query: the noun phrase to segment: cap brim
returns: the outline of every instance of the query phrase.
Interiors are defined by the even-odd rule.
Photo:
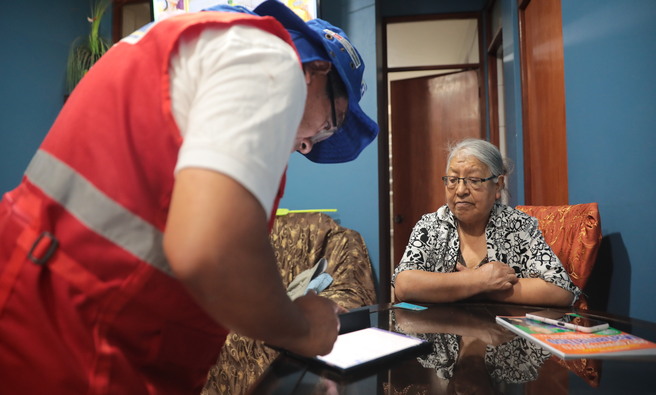
[[[351,161],[357,158],[364,148],[372,142],[378,134],[378,125],[362,111],[358,105],[353,106],[349,103],[349,112],[341,129],[334,135],[328,139],[318,143],[313,146],[311,151],[304,155],[310,160],[317,163],[341,163]]]

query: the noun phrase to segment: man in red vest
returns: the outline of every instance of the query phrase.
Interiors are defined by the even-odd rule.
[[[305,23],[281,3],[267,0],[251,13],[208,11],[171,17],[148,26],[119,42],[91,69],[71,95],[27,169],[20,186],[5,195],[0,203],[0,389],[7,394],[171,394],[199,392],[229,329],[303,355],[327,354],[338,334],[337,305],[312,293],[291,301],[283,288],[267,233],[284,186],[284,176],[290,152],[297,150],[318,164],[351,161],[377,136],[377,126],[359,107],[364,63],[342,30],[318,19]]]

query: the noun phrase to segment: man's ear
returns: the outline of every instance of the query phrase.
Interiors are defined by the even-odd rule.
[[[320,60],[316,60],[311,62],[305,63],[303,65],[304,75],[305,73],[306,84],[310,83],[312,78],[318,75],[326,75],[331,69],[332,64],[329,62]]]

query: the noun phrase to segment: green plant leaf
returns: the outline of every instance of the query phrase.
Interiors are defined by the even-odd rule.
[[[96,0],[91,3],[91,16],[87,17],[90,23],[90,30],[87,36],[77,38],[72,42],[67,60],[66,77],[66,85],[67,93],[71,93],[74,88],[95,63],[99,60],[110,47],[110,41],[99,34],[100,25],[103,17],[108,8],[112,0]]]

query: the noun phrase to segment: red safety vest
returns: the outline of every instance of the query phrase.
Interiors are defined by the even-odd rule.
[[[172,116],[169,92],[168,61],[181,35],[197,35],[206,27],[248,24],[274,34],[293,46],[288,34],[274,18],[232,13],[205,12],[172,17],[122,41],[105,54],[73,92],[25,173],[21,186],[6,194],[0,204],[0,392],[10,394],[198,394],[228,332],[196,305],[178,280],[173,278],[161,245],[173,186],[173,172],[182,138]],[[284,177],[274,206],[273,219],[284,184]]]

